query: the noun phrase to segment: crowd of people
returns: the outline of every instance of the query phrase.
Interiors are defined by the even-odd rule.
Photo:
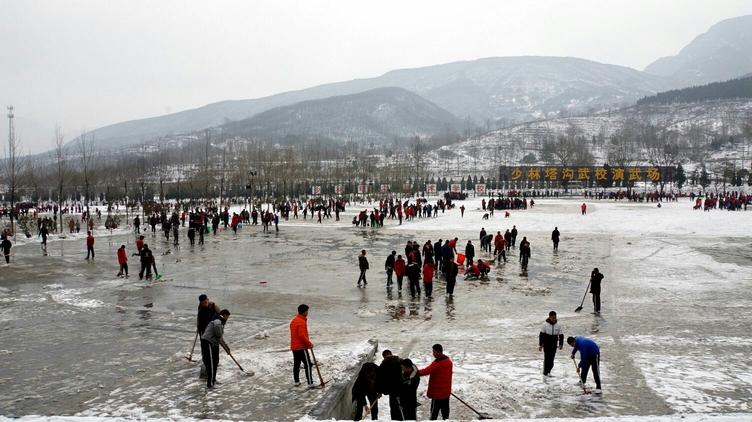
[[[414,240],[407,241],[403,254],[393,250],[387,257],[384,263],[387,290],[391,290],[396,282],[398,293],[402,292],[407,277],[407,287],[412,298],[420,296],[422,290],[427,298],[433,297],[433,281],[443,277],[446,283],[446,295],[453,296],[458,274],[463,272],[466,279],[487,279],[491,270],[491,264],[507,263],[507,255],[511,249],[516,249],[518,232],[515,224],[511,229],[507,229],[503,235],[499,230],[495,235],[481,228],[479,235],[480,251],[476,253],[475,245],[472,240],[468,240],[464,247],[458,246],[459,238],[441,239],[434,243],[430,239],[422,244]],[[358,287],[367,287],[367,272],[370,268],[366,250],[362,250],[358,258],[359,275],[356,283]],[[531,251],[530,242],[524,236],[519,245],[519,261],[523,274],[527,272]],[[555,229],[556,237],[554,249],[558,249],[558,228]],[[491,258],[478,258],[480,253],[486,253]]]

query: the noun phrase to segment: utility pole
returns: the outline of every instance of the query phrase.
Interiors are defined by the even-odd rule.
[[[6,107],[8,111],[7,115],[9,122],[8,145],[8,155],[6,158],[7,173],[10,192],[10,214],[11,230],[15,240],[14,213],[15,192],[16,186],[16,149],[17,145],[15,139],[15,133],[13,121],[14,117],[14,106],[10,105]]]

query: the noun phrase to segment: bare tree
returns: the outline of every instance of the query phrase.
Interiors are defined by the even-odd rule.
[[[58,194],[57,200],[60,213],[60,233],[64,231],[62,212],[63,194],[66,172],[67,174],[67,165],[66,161],[67,157],[67,153],[64,147],[64,134],[61,126],[56,124],[55,131],[53,157],[55,163],[57,192]]]
[[[663,168],[675,167],[680,161],[681,148],[679,142],[679,134],[675,131],[663,129],[654,136],[650,136],[646,137],[648,143],[646,146],[650,164]],[[666,181],[660,179],[660,188],[662,192]]]
[[[425,152],[427,148],[424,142],[417,136],[412,138],[410,146],[412,159],[415,169],[415,180],[417,181],[420,177],[420,172],[423,165],[423,160]]]
[[[81,171],[83,179],[85,191],[85,204],[87,212],[87,216],[90,216],[90,211],[89,207],[90,203],[90,188],[93,174],[94,152],[94,138],[93,133],[90,138],[86,131],[83,131],[79,139],[79,144],[78,142],[81,165]]]

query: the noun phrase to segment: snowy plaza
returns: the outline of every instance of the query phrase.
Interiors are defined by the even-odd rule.
[[[376,364],[385,348],[412,359],[420,369],[432,361],[431,344],[441,343],[454,364],[453,392],[476,409],[497,419],[666,416],[655,420],[752,420],[752,338],[747,322],[752,318],[750,213],[693,210],[689,198],[657,204],[587,199],[588,214],[580,215],[581,198],[537,200],[534,208],[512,211],[508,219],[501,211],[484,221],[479,198],[466,199],[464,218],[458,208],[401,224],[387,219],[383,228],[354,228],[349,221],[369,204],[350,204],[340,220],[281,220],[279,232],[262,233],[260,226],[243,226],[235,237],[230,229],[207,237],[205,245],[190,247],[182,232],[179,248],[147,231],[146,237],[163,277],[158,281],[139,281],[136,257],[131,259],[131,279],[117,278],[116,249],[123,243],[131,255],[136,237],[127,228],[113,233],[98,227],[95,260],[86,262],[84,234],[51,238],[45,258],[35,238],[13,246],[12,265],[2,269],[0,329],[0,415],[11,417],[34,415],[141,418],[263,420],[300,420],[316,407],[331,386],[348,382],[358,371],[361,358],[377,340]],[[402,251],[406,242],[459,238],[458,250],[471,239],[476,246],[476,258],[486,259],[477,242],[482,226],[491,234],[514,226],[532,243],[528,275],[521,274],[517,251],[513,248],[508,263],[492,265],[489,280],[466,281],[460,274],[453,297],[446,296],[444,279],[436,280],[432,299],[386,289],[383,262],[391,250]],[[220,359],[217,391],[207,392],[199,377],[199,364],[187,361],[195,331],[196,299],[202,292],[233,313],[225,328],[225,338],[238,362],[256,375],[246,377],[224,353]],[[556,310],[565,336],[588,336],[600,344],[603,396],[582,394],[567,344],[557,355],[551,378],[542,376],[543,353],[538,352],[538,332],[549,311]],[[310,305],[309,330],[326,388],[311,390],[293,386],[288,326],[300,302]],[[604,274],[601,315],[594,315],[589,293],[582,312],[576,313],[594,266]],[[370,262],[367,288],[357,288],[359,250],[367,249]],[[477,415],[454,399],[451,403],[451,419],[475,419]],[[428,419],[427,379],[419,387],[418,419]],[[550,237],[555,225],[561,232],[559,251],[553,253]],[[380,419],[389,419],[386,397],[380,401]]]

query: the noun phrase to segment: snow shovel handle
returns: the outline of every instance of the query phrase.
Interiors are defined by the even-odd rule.
[[[578,312],[583,309],[582,308],[584,304],[585,299],[589,290],[591,283],[591,281],[589,281],[582,299],[581,304],[576,310],[575,312]]]
[[[479,416],[480,419],[491,419],[488,415],[483,413],[479,412],[459,397],[454,393],[452,391],[451,395]]]
[[[226,352],[231,358],[241,371],[245,373],[246,372],[243,368],[234,357],[231,353],[229,349],[225,344],[221,343],[223,348]]]
[[[325,383],[321,374],[319,366],[317,362],[313,348],[310,348],[311,355],[313,359],[313,362],[316,368],[319,379],[320,379],[321,387],[324,387]]]
[[[187,358],[188,360],[192,362],[193,361],[192,358],[195,348],[195,347],[199,334],[200,333],[196,332],[196,336],[194,338],[193,344],[189,355]]]

